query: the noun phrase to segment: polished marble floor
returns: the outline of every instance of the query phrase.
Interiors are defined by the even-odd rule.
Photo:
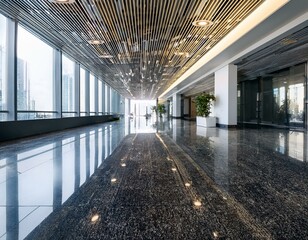
[[[94,125],[6,143],[0,144],[0,239],[103,239],[296,239],[308,239],[308,138],[306,133],[274,129],[207,129],[197,126],[192,122],[177,120],[173,121],[138,118],[131,119],[127,118],[117,122]]]

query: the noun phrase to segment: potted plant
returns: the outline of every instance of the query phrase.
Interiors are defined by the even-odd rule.
[[[216,117],[210,117],[211,109],[212,102],[216,100],[215,96],[213,94],[207,93],[203,93],[195,97],[195,101],[197,117],[197,126],[210,127],[216,127]]]
[[[156,112],[156,114],[159,114],[159,117],[162,117],[162,114],[166,113],[165,105],[163,104],[158,104],[157,106],[153,106],[152,105],[151,110]]]
[[[159,117],[162,117],[162,114],[166,113],[165,105],[163,104],[158,104],[157,106],[157,110],[159,114]]]

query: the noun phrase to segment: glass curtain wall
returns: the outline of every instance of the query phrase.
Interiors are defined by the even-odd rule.
[[[52,47],[20,25],[16,25],[17,29],[17,59],[16,63],[17,81],[16,86],[13,80],[8,81],[7,76],[13,75],[14,67],[8,66],[8,59],[14,59],[15,56],[7,56],[8,50],[15,45],[14,39],[8,39],[8,30],[15,30],[7,27],[10,22],[7,18],[0,14],[0,121],[14,120],[25,120],[55,118],[59,117],[60,110],[62,105],[62,113],[61,117],[72,117],[77,116],[78,110],[80,110],[80,116],[98,115],[102,115],[104,110],[110,109],[110,104],[115,102],[110,102],[110,87],[103,88],[103,82],[95,78],[93,74],[81,67],[80,70],[80,92],[76,92],[77,86],[79,79],[75,79],[75,67],[77,66],[75,61],[62,54],[62,72],[58,73],[55,66],[59,63],[58,52]],[[17,92],[16,103],[13,99],[13,95],[8,93],[15,91]],[[62,89],[59,85],[62,78]],[[15,119],[15,105],[17,110]],[[61,79],[58,74],[63,74]],[[119,100],[115,104],[120,105]],[[75,109],[79,105],[81,109]],[[8,72],[9,67],[12,72]],[[78,104],[75,101],[80,100]],[[60,104],[60,97],[62,101]],[[118,108],[120,106],[113,106]],[[12,100],[7,99],[12,98]]]
[[[75,101],[75,63],[71,60],[65,56],[63,54],[62,61],[62,117],[72,117],[76,116]]]
[[[0,15],[0,121],[6,121],[7,119],[7,98],[6,89],[7,85],[6,72],[6,56],[7,58],[6,52],[7,46],[6,42],[7,34],[7,22],[6,18],[2,15]]]
[[[305,125],[305,96],[305,89],[306,81],[305,64],[302,64],[295,66],[272,73],[254,80],[243,81],[239,85],[238,92],[240,104],[239,106],[239,121],[246,123],[258,123],[272,125],[278,125],[303,128]]]
[[[53,66],[53,49],[45,43],[26,30],[22,27],[18,25],[17,54],[17,116],[18,120],[38,119],[55,117],[55,111],[53,103],[54,90],[53,77],[54,70]]]

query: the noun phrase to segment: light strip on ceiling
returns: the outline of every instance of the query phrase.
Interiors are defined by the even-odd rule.
[[[191,75],[199,69],[238,40],[250,31],[283,6],[291,0],[267,0],[262,4],[246,18],[234,28],[234,30],[229,33],[206,54],[181,76],[165,91],[158,98],[163,98],[166,94]]]

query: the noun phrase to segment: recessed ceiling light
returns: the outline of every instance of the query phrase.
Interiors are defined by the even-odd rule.
[[[105,42],[101,40],[89,40],[88,43],[91,44],[95,45],[102,44]]]
[[[197,27],[205,27],[209,26],[213,24],[213,22],[208,20],[197,20],[192,23],[192,24]]]
[[[174,54],[178,56],[182,56],[189,57],[189,53],[187,52],[175,52]]]
[[[75,2],[75,0],[49,0],[50,2],[55,3],[66,3],[71,4]]]
[[[109,54],[103,54],[98,56],[101,58],[113,58],[113,56]]]

